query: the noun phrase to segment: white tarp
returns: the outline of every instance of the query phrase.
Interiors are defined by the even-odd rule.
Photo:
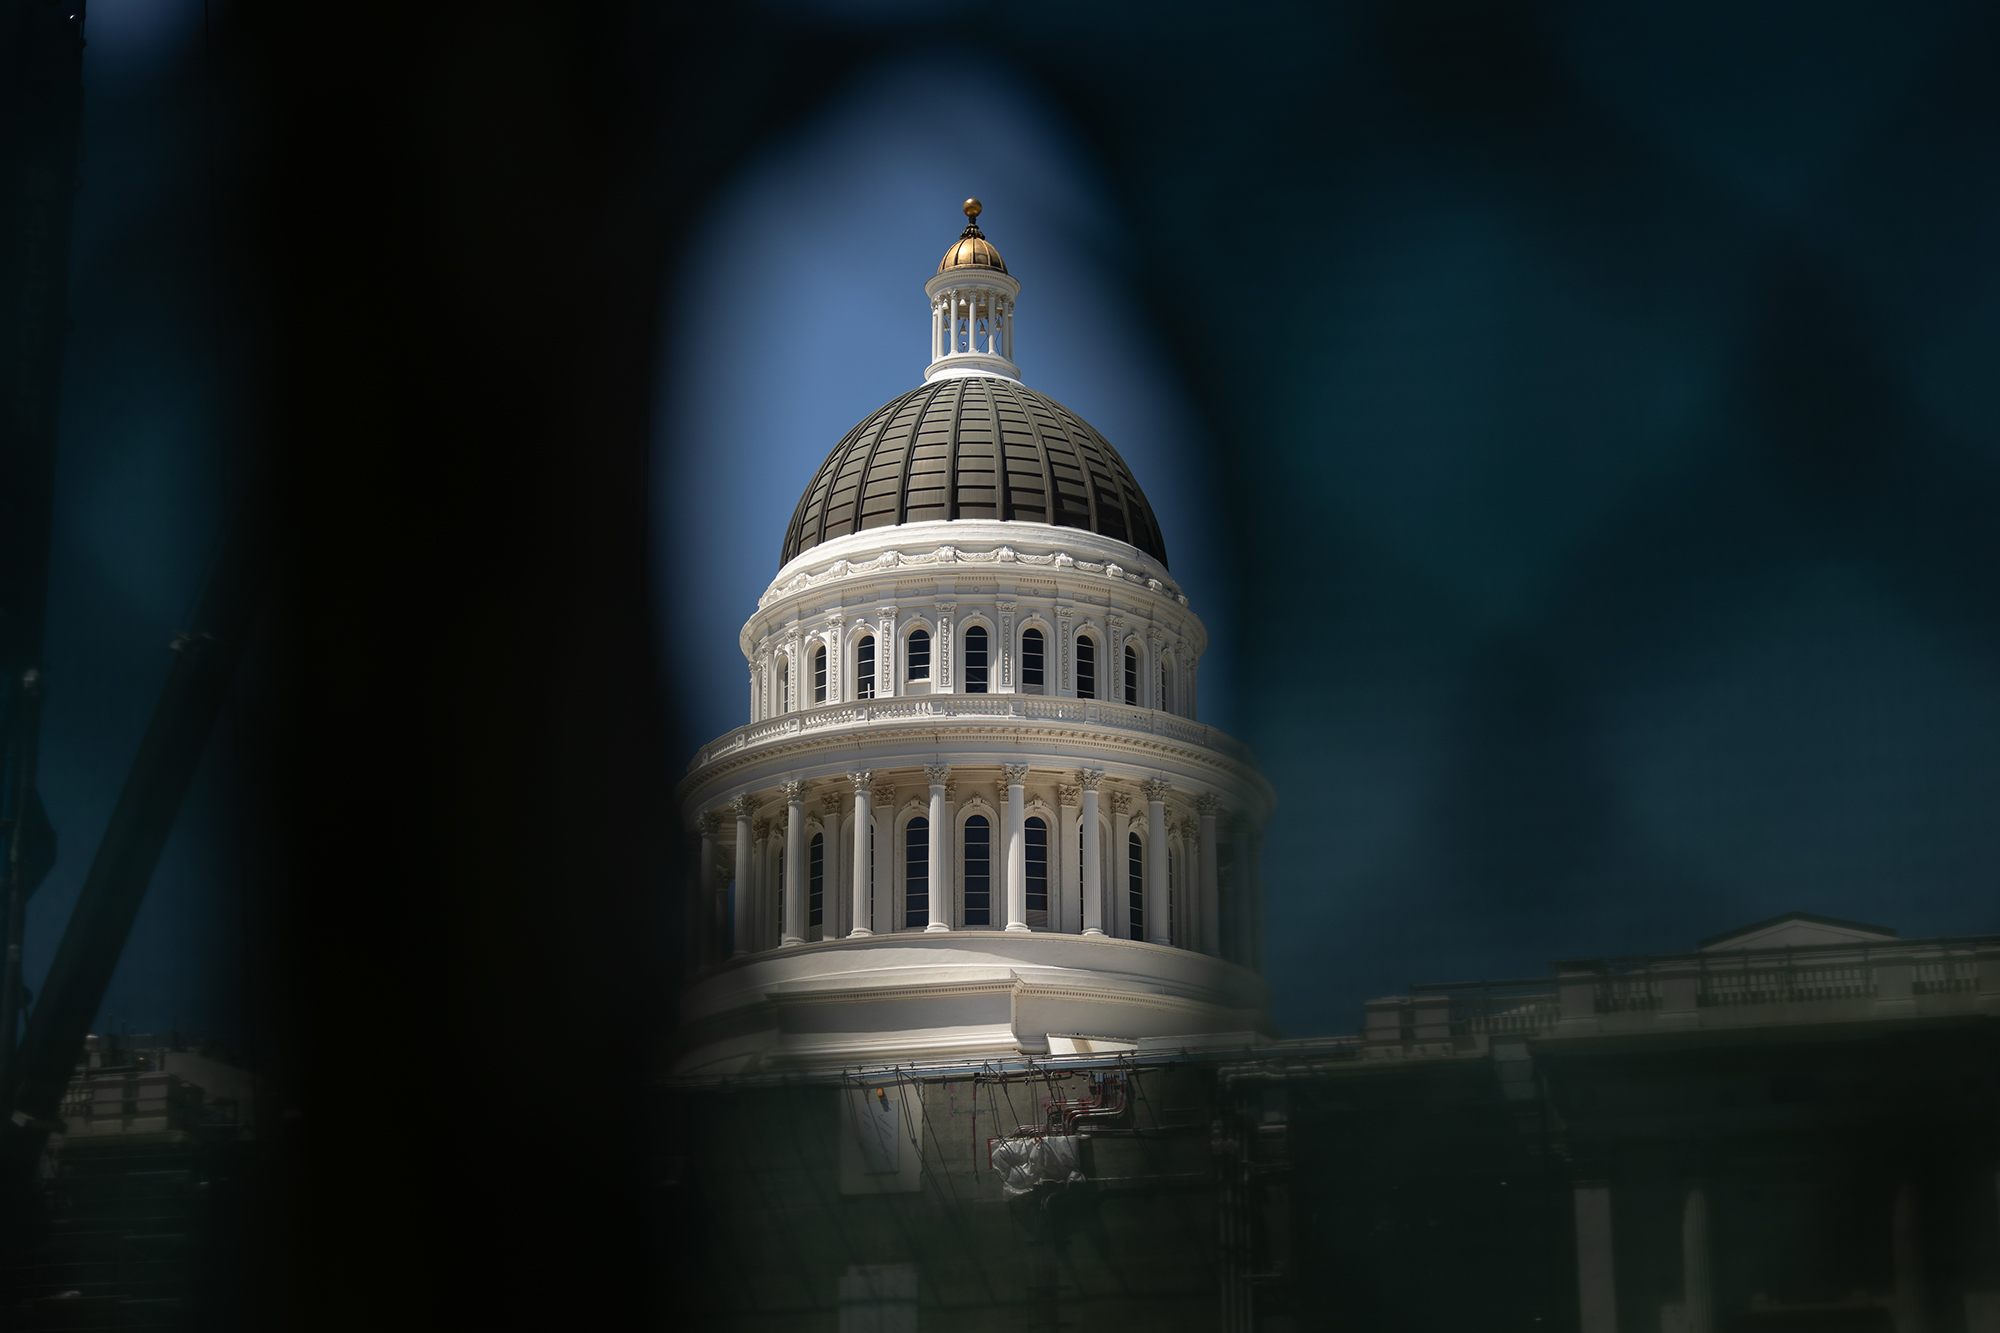
[[[994,1142],[991,1153],[992,1166],[1001,1174],[1003,1191],[1011,1196],[1027,1193],[1037,1184],[1048,1182],[1082,1182],[1085,1178],[1079,1167],[1079,1139],[1072,1135],[1012,1137]]]

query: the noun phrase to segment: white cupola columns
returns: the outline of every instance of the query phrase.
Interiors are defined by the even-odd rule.
[[[1014,360],[1014,308],[1021,284],[1006,272],[985,268],[957,267],[938,273],[924,285],[931,304],[931,361],[926,373],[927,380],[964,375],[998,375],[1019,381],[1021,374]]]

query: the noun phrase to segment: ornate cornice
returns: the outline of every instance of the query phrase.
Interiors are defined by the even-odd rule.
[[[959,565],[1022,565],[1074,571],[1144,588],[1188,606],[1188,598],[1169,580],[1125,569],[1117,563],[1080,560],[1063,550],[1044,555],[1026,554],[1005,543],[980,552],[946,544],[925,552],[890,550],[864,561],[836,560],[819,572],[800,571],[781,583],[774,582],[758,600],[759,610],[786,596],[850,578],[881,574],[906,569],[930,569]]]

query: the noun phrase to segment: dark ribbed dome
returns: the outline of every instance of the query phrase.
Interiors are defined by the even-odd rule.
[[[825,541],[857,531],[905,523],[952,519],[994,519],[1049,523],[1088,530],[1128,543],[1166,565],[1167,556],[1156,518],[1128,468],[1105,438],[1062,405],[1011,380],[989,375],[940,379],[898,397],[862,421],[834,448],[802,496],[785,538],[780,565]]]

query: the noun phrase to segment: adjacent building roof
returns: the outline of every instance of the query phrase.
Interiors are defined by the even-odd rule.
[[[1130,470],[1105,438],[1063,405],[1008,378],[980,375],[939,379],[892,400],[856,426],[829,454],[800,500],[784,540],[780,566],[824,541],[858,531],[913,522],[961,519],[1014,520],[1080,528],[1126,542],[1165,565],[1168,561],[1158,522]]]

